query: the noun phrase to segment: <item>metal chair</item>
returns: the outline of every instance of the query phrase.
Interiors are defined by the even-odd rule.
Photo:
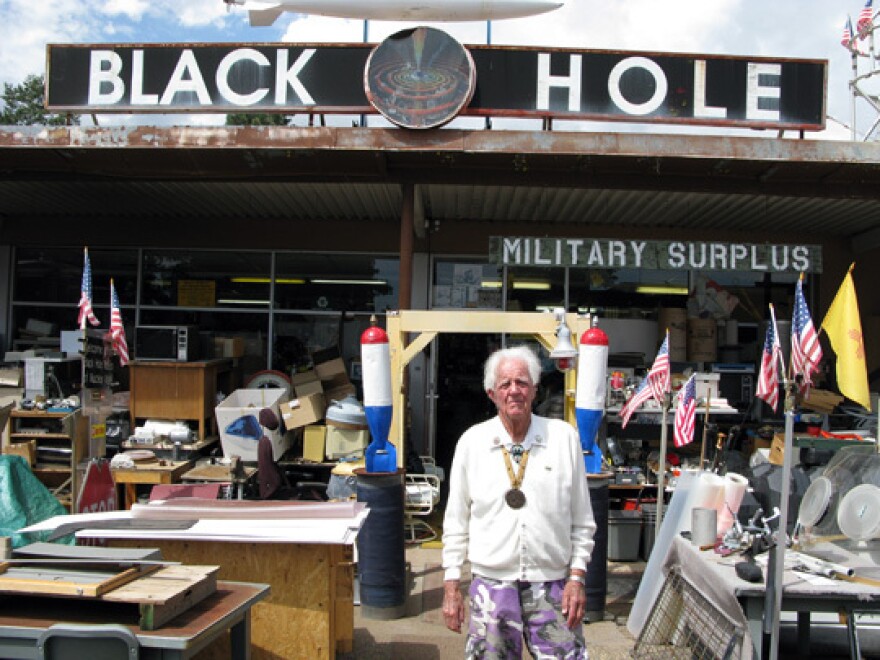
[[[118,624],[89,625],[85,624],[65,624],[59,623],[51,626],[40,635],[37,641],[37,657],[44,660],[80,660],[84,658],[91,660],[139,660],[139,644],[135,635],[128,627]]]
[[[405,474],[405,481],[404,523],[405,539],[406,543],[419,543],[432,540],[437,537],[436,531],[426,522],[415,517],[430,515],[440,499],[440,480],[438,476],[431,474]]]

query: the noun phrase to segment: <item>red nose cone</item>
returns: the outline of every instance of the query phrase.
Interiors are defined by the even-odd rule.
[[[590,345],[607,346],[609,343],[607,334],[599,328],[591,328],[582,334],[580,340],[580,344]]]
[[[371,326],[362,333],[361,340],[361,344],[377,344],[390,343],[386,332],[381,328],[377,326]]]

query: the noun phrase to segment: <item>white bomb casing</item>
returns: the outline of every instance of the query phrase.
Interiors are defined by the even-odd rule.
[[[384,330],[374,325],[363,332],[361,339],[361,352],[364,402],[365,407],[392,406],[390,353],[388,337]]]
[[[606,395],[606,378],[608,355],[608,338],[605,332],[597,328],[591,328],[582,335],[579,345],[579,355],[576,397],[576,408],[591,410],[604,410]]]

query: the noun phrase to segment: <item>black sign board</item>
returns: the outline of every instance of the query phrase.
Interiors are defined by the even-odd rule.
[[[633,239],[554,238],[550,237],[492,236],[489,242],[489,261],[500,265],[519,266],[593,268],[625,268],[671,270],[744,271],[774,273],[822,273],[822,246],[806,244],[755,244],[715,241],[660,241]]]
[[[114,373],[112,359],[112,348],[108,333],[105,331],[88,329],[84,331],[85,337],[83,344],[83,389],[93,388],[97,389],[108,388],[112,385]]]
[[[461,115],[526,117],[674,123],[761,128],[817,130],[824,128],[828,61],[816,60],[522,47],[468,46],[476,68],[476,88],[472,99]],[[374,44],[165,44],[87,45],[49,44],[46,105],[52,111],[89,112],[264,112],[326,114],[375,113],[364,90],[364,70]]]

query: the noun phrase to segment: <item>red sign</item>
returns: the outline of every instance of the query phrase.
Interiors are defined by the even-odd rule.
[[[100,461],[92,460],[87,469],[76,507],[76,513],[95,513],[118,510],[116,487],[112,474],[109,461],[104,460]]]

